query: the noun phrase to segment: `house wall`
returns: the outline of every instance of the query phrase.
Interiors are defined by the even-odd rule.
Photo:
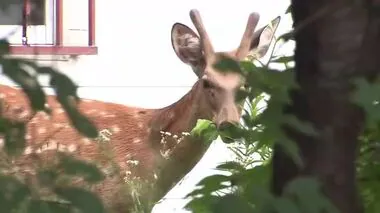
[[[96,0],[96,44],[99,48],[97,56],[80,56],[74,60],[67,56],[22,56],[36,59],[41,64],[54,66],[69,76],[80,86],[79,93],[81,97],[130,105],[152,108],[164,107],[174,102],[184,95],[196,81],[196,77],[188,66],[182,63],[177,57],[171,47],[170,32],[172,25],[176,22],[184,23],[194,29],[188,14],[190,9],[195,8],[199,9],[216,51],[230,50],[237,47],[246,25],[248,14],[253,11],[259,12],[261,16],[259,27],[265,24],[278,15],[283,15],[290,1],[279,0],[250,0],[218,1],[216,6],[214,1],[194,0],[190,1],[166,0],[141,0],[137,1],[103,0]],[[182,207],[185,202],[182,198],[188,193],[201,178],[211,173],[217,163],[231,158],[231,155],[221,141],[213,144],[211,148],[206,155],[193,171],[186,177],[184,182],[172,190],[164,201],[156,206],[154,212],[181,212]],[[87,11],[87,1],[81,0],[64,0],[64,44],[73,45],[83,44],[87,42]],[[291,27],[289,22],[282,20],[278,33],[283,32]],[[0,76],[0,83],[5,84],[13,84],[3,76]],[[47,79],[41,78],[42,85],[47,85]]]

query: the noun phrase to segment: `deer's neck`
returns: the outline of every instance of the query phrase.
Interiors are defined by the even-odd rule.
[[[184,96],[180,100],[173,104],[157,111],[153,118],[152,127],[151,125],[153,131],[160,131],[169,132],[173,134],[179,134],[183,132],[189,132],[195,125],[198,119],[209,119],[211,118],[206,111],[202,110],[201,105],[201,101],[202,95],[199,81],[194,84],[192,89]]]
[[[183,136],[183,132],[190,132],[195,125],[198,119],[210,119],[211,117],[203,107],[202,109],[202,90],[199,80],[185,96],[175,103],[157,111],[153,118],[151,125],[151,137],[153,145],[160,151],[162,161],[158,161],[160,169],[157,182],[158,197],[163,196],[183,177],[194,167],[207,150],[208,145],[199,139],[188,135]],[[169,133],[167,134],[163,134],[159,131]]]

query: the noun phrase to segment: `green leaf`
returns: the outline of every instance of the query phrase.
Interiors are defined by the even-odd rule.
[[[105,210],[103,204],[99,198],[98,197],[98,196],[84,189],[75,187],[57,187],[54,191],[55,193],[64,199],[70,202],[76,209],[80,210],[81,213],[105,213]]]
[[[206,143],[210,143],[215,140],[218,136],[218,133],[215,124],[211,121],[203,119],[198,119],[197,122],[196,126],[192,129],[191,134],[195,136],[199,136],[203,138],[206,142]]]
[[[27,213],[70,213],[72,212],[70,206],[64,203],[55,202],[51,201],[37,200],[30,200],[29,203]]]
[[[212,213],[213,212],[218,213],[232,213],[236,212],[243,213],[251,213],[255,210],[253,208],[247,201],[236,195],[231,194],[227,194],[229,195],[224,196],[218,200],[216,204],[214,204]]]
[[[302,167],[304,166],[304,162],[303,162],[301,157],[299,153],[299,148],[295,142],[287,138],[285,136],[280,137],[282,138],[281,140],[277,141],[278,144],[282,146],[284,150],[292,159],[297,166]]]
[[[305,122],[301,121],[296,117],[293,115],[286,115],[285,118],[285,123],[293,127],[298,131],[306,135],[310,136],[314,136],[314,137],[318,136],[318,134],[316,130],[310,122]]]
[[[54,185],[55,182],[58,177],[58,174],[56,170],[48,169],[44,169],[42,170],[37,172],[37,176],[38,180],[41,185],[50,187]]]
[[[72,110],[74,106],[70,106],[69,104],[67,105],[63,105],[66,110],[66,111],[69,116],[71,123],[79,132],[87,137],[92,138],[97,138],[98,136],[98,132],[96,127],[93,122],[88,119],[88,118],[81,114],[75,109],[75,111],[71,111]],[[68,111],[70,111],[71,112],[69,114]]]
[[[187,210],[191,210],[192,212],[201,213],[212,213],[211,208],[212,204],[216,203],[218,198],[214,196],[203,196],[205,197],[198,198],[194,198],[189,201],[184,207]]]
[[[215,126],[215,125],[212,121],[204,119],[198,119],[196,125],[192,130],[191,133],[197,135],[201,135],[203,131],[204,131],[209,128],[213,126]]]
[[[245,179],[243,180],[248,180],[250,185],[255,186],[259,185],[263,186],[267,186],[270,182],[271,176],[272,175],[271,170],[271,166],[269,165],[259,165],[252,168],[248,169],[243,173],[239,174],[241,175],[240,180]]]
[[[258,184],[251,183],[251,184],[246,187],[244,192],[246,196],[245,197],[251,201],[255,207],[257,213],[258,212],[272,212],[267,210],[268,207],[272,207],[272,206],[274,202],[275,198],[271,192],[270,193],[269,187]]]
[[[231,143],[239,139],[241,139],[244,134],[244,132],[243,130],[239,128],[239,126],[231,124],[223,128],[219,129],[219,134],[223,142],[229,144],[227,143]]]
[[[227,184],[230,183],[230,179],[229,176],[222,175],[216,174],[217,175],[212,175],[204,178],[195,186],[200,186],[201,188],[194,190],[190,193],[186,195],[186,198],[195,196],[200,194],[205,195],[210,195],[210,194],[219,190],[231,187]]]
[[[304,177],[300,177],[293,180],[285,187],[284,192],[286,196],[294,197],[297,199],[301,212],[317,213],[322,212],[334,213],[338,213],[338,211],[322,192],[320,183],[313,178]]]
[[[290,90],[294,89],[298,89],[298,85],[295,80],[294,69],[288,69],[284,71],[272,70],[267,69],[261,72],[257,71],[258,72],[252,72],[247,75],[246,80],[252,88],[251,90],[255,92],[255,91],[259,91],[264,92],[271,96],[271,100],[275,100],[282,103],[279,104],[287,104],[291,103],[291,99],[289,93]]]
[[[366,118],[367,124],[369,127],[373,127],[377,125],[378,121],[380,121],[380,84],[378,83],[370,83],[366,80],[362,78],[358,78],[353,81],[354,85],[356,85],[356,90],[353,92],[352,97],[352,102],[360,107],[364,108],[363,109],[366,113]]]
[[[245,127],[246,125],[248,128],[252,128],[254,125],[255,124],[252,118],[251,119],[251,115],[247,114],[243,114],[242,117]]]
[[[55,90],[58,97],[65,97],[70,96],[75,98],[75,100],[78,100],[79,98],[77,94],[77,89],[78,87],[69,77],[50,67],[41,67],[36,71],[40,73],[48,74],[51,76],[50,83],[50,84],[54,89]]]
[[[5,119],[0,116],[0,133],[4,134],[7,128],[10,124],[11,123],[9,119]],[[0,113],[2,109],[1,108],[2,107],[1,104],[1,100],[0,102]]]
[[[10,45],[8,41],[4,39],[1,39],[0,42],[0,56],[4,55],[9,53],[10,49]]]
[[[246,73],[252,72],[256,70],[257,70],[257,68],[255,64],[250,61],[241,61],[240,64],[240,68],[243,73],[244,74],[248,74]]]
[[[26,127],[25,123],[19,122],[17,123],[9,123],[7,127],[6,125],[5,131],[5,135],[4,140],[5,138],[5,144],[4,148],[6,152],[10,155],[21,155],[23,152],[25,148],[26,144],[25,135],[26,131]]]
[[[245,169],[240,163],[232,161],[228,161],[230,162],[226,162],[218,165],[216,168],[223,171],[238,172],[243,172]]]
[[[221,184],[223,182],[229,182],[229,176],[217,174],[216,175],[212,175],[204,178],[195,186],[205,186],[217,184]]]
[[[1,209],[5,209],[9,211],[7,212],[12,212],[12,211],[20,208],[22,204],[31,194],[29,188],[24,184],[20,181],[13,177],[9,176],[0,176],[0,203]]]
[[[213,67],[217,70],[223,72],[235,72],[242,73],[239,62],[227,56],[222,56],[221,59],[216,62]]]
[[[262,94],[257,96],[253,99],[252,100],[250,104],[251,104],[251,109],[250,114],[254,117],[256,117],[258,115],[259,111],[262,108],[259,108],[259,103],[266,100],[264,98],[264,94],[263,96]]]
[[[274,200],[274,202],[273,206],[276,211],[276,212],[281,213],[301,213],[300,209],[298,207],[295,203],[295,202],[291,200],[288,198],[283,197],[279,197]],[[308,201],[311,202],[313,201]]]
[[[294,34],[293,30],[287,33],[285,33],[278,37],[277,40],[281,40],[282,39],[286,42],[290,40],[294,40]]]
[[[294,57],[293,55],[291,56],[283,56],[272,59],[271,60],[270,62],[273,63],[285,63],[294,62]]]
[[[59,167],[63,170],[65,174],[69,175],[80,176],[84,178],[87,182],[94,183],[101,181],[105,178],[104,174],[98,169],[96,165],[86,162],[75,159],[72,157],[63,153],[60,153],[59,156],[60,161],[59,162]]]
[[[291,13],[292,11],[292,5],[288,5],[290,6],[286,9],[285,14]]]
[[[237,90],[235,98],[235,101],[238,103],[243,101],[248,97],[249,93],[248,91],[243,89],[238,89],[240,90]]]
[[[38,111],[45,110],[46,97],[44,92],[36,77],[31,75],[20,67],[21,63],[17,60],[7,59],[2,61],[2,65],[3,69],[3,73],[7,76],[13,81],[22,87],[23,92],[28,96],[31,106],[33,110]]]
[[[222,142],[226,144],[230,144],[235,142],[235,139],[232,138],[227,135],[220,135]]]
[[[94,138],[98,137],[98,132],[96,126],[87,118],[78,111],[77,106],[79,99],[77,95],[77,86],[65,75],[60,73],[49,67],[42,67],[37,71],[41,73],[51,74],[51,79],[50,84],[54,89],[57,95],[57,99],[65,110],[67,114],[70,119],[71,124],[82,134],[90,138]]]

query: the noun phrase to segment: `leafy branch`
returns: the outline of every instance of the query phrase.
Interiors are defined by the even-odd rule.
[[[8,56],[10,48],[9,43],[5,40],[0,40],[0,62],[4,75],[21,87],[22,91],[26,94],[32,114],[28,119],[18,120],[6,114],[6,100],[0,101],[0,135],[4,140],[4,146],[1,152],[0,177],[0,205],[2,210],[13,213],[70,213],[74,211],[85,213],[100,213],[105,212],[102,202],[98,196],[83,187],[71,185],[72,181],[66,181],[82,179],[86,184],[93,184],[101,182],[105,177],[101,171],[94,165],[74,158],[59,152],[55,158],[48,167],[43,164],[37,162],[33,172],[19,171],[17,164],[12,163],[21,158],[26,146],[25,137],[28,123],[38,111],[50,115],[51,111],[47,105],[47,96],[38,81],[38,76],[44,75],[50,77],[50,85],[54,89],[58,101],[66,112],[70,120],[70,124],[86,137],[94,138],[98,137],[98,131],[92,122],[78,111],[77,105],[80,100],[77,94],[77,85],[65,75],[50,67],[40,66],[33,61]]]

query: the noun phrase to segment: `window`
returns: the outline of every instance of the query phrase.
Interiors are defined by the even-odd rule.
[[[54,29],[53,31],[54,23],[54,0],[30,0],[25,2],[25,6],[22,1],[15,1],[15,3],[10,3],[8,7],[0,13],[0,32],[3,37],[7,36],[10,43],[14,45],[54,45]]]
[[[57,54],[72,55],[82,55],[97,54],[97,48],[95,45],[95,0],[20,0],[16,1],[9,1],[8,5],[4,10],[0,10],[0,38],[7,37],[11,45],[11,53],[16,54],[32,54],[53,55]]]

